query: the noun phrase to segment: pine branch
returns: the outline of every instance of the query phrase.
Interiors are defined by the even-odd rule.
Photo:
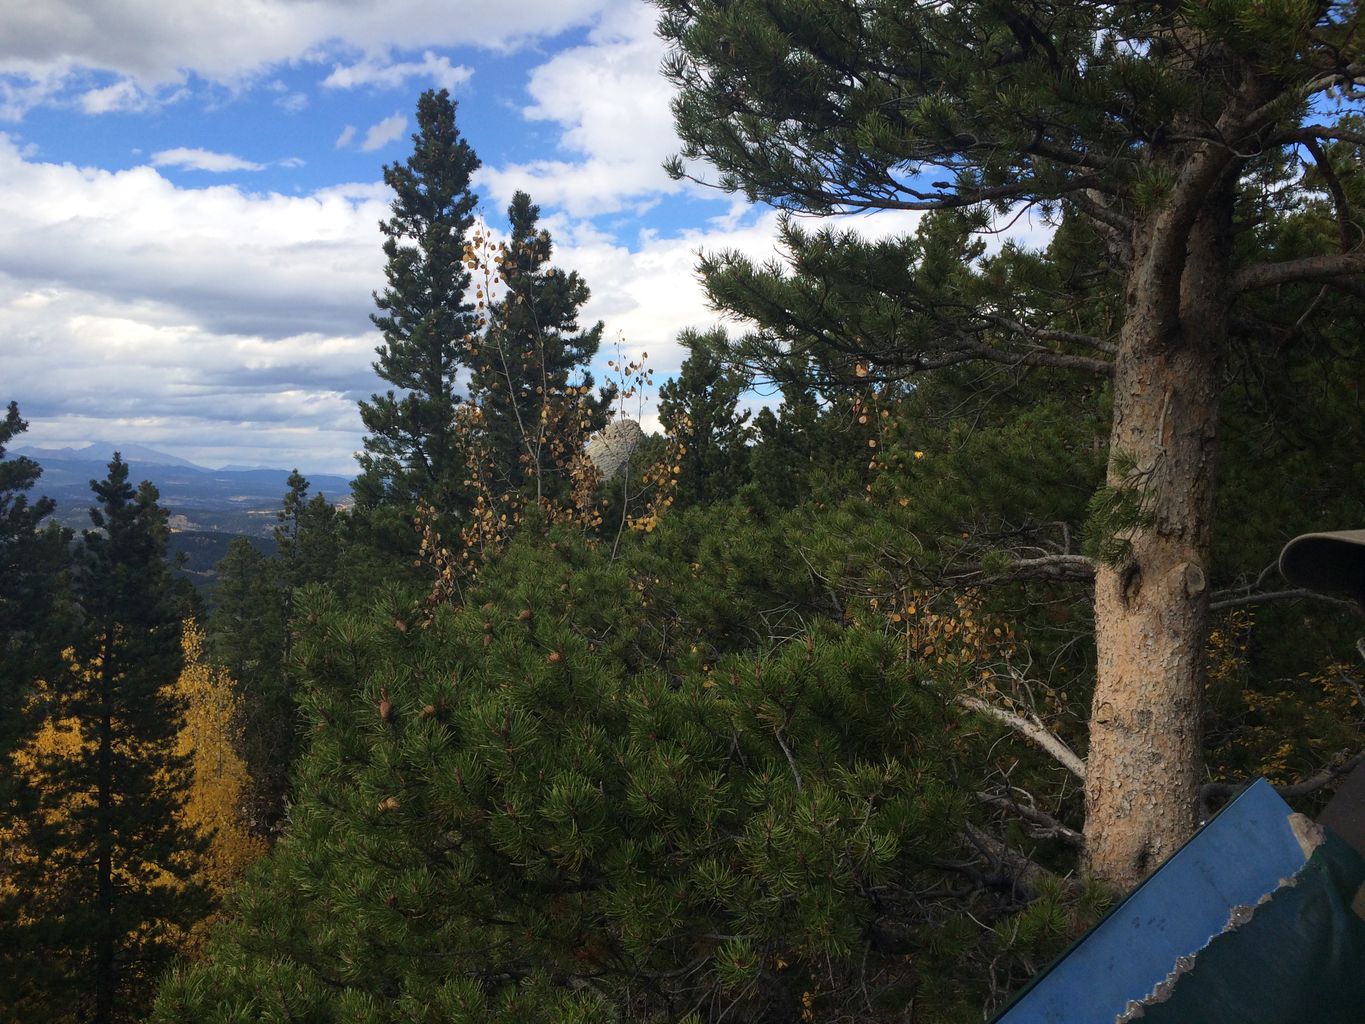
[[[1095,336],[1055,329],[1032,327],[1004,315],[991,313],[980,314],[988,321],[1023,337],[1046,341],[1054,341],[1085,346],[1110,354],[1117,353],[1117,344]]]
[[[1309,598],[1356,607],[1355,601],[1302,588],[1262,592],[1258,592],[1258,588],[1278,567],[1278,561],[1267,564],[1252,582],[1239,587],[1215,592],[1210,595],[1209,611],[1281,600]]]
[[[1254,264],[1241,270],[1233,279],[1232,290],[1236,293],[1283,284],[1304,281],[1331,282],[1335,279],[1365,273],[1365,248],[1359,247],[1350,252],[1321,255],[1273,263]]]
[[[1215,594],[1209,605],[1210,611],[1275,601],[1306,598],[1339,604],[1349,607],[1357,607],[1357,603],[1351,600],[1302,588],[1256,593],[1247,593],[1223,597]]]

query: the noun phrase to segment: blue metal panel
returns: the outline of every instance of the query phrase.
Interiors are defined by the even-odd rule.
[[[1171,972],[1179,958],[1198,953],[1227,926],[1233,907],[1252,906],[1305,866],[1307,855],[1289,824],[1290,809],[1267,782],[1260,779],[1231,802],[1193,838],[1022,993],[996,1019],[997,1024],[1111,1024],[1130,1002],[1144,999]]]

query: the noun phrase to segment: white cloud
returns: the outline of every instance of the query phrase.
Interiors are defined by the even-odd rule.
[[[79,96],[80,107],[86,114],[101,114],[113,112],[137,112],[146,110],[154,105],[154,100],[131,80],[123,79],[108,86],[87,91]]]
[[[464,45],[505,48],[590,23],[611,0],[520,0],[513,4],[471,4],[464,0],[201,0],[120,0],[116,3],[92,3],[88,0],[42,0],[34,2],[0,4],[0,75],[67,76],[83,70],[111,73],[134,81],[145,91],[183,80],[187,71],[214,83],[236,87],[288,62],[328,60],[349,52],[367,55]]]
[[[379,184],[340,186],[299,197],[248,194],[229,186],[179,189],[148,165],[117,173],[26,160],[9,137],[0,138],[0,320],[0,379],[31,421],[30,443],[116,435],[121,440],[171,444],[181,451],[213,442],[249,449],[265,444],[316,470],[347,471],[360,431],[355,401],[375,390],[371,291],[382,284],[382,255],[376,223],[387,214],[387,191]],[[243,462],[275,462],[269,458],[222,459]]]
[[[264,165],[243,159],[232,154],[215,152],[200,148],[179,147],[154,153],[151,158],[152,165],[160,167],[178,167],[182,169],[219,173],[235,171],[259,171],[264,169]]]
[[[354,125],[346,124],[338,136],[334,145],[336,149],[343,149],[349,146],[354,140],[356,133],[356,129]]]
[[[452,91],[472,77],[473,69],[463,65],[452,66],[448,57],[438,56],[428,49],[420,62],[391,62],[370,58],[348,66],[334,66],[332,73],[321,83],[325,88],[348,89],[364,86],[379,88],[399,88],[410,78],[420,78]]]
[[[16,122],[21,120],[28,111],[58,95],[62,89],[68,70],[64,65],[45,67],[24,67],[18,64],[7,73],[0,69],[0,122]]]
[[[293,169],[302,167],[306,165],[306,161],[298,157],[290,156],[277,161],[277,164],[282,167]]]
[[[63,444],[100,437],[145,443],[208,462],[287,463],[317,472],[349,472],[362,432],[355,402],[382,387],[371,366],[378,337],[369,320],[373,291],[383,285],[380,221],[389,215],[390,192],[380,183],[346,184],[298,196],[250,193],[229,185],[178,187],[149,165],[117,172],[37,161],[12,138],[0,137],[0,339],[0,379],[32,424],[26,443]],[[646,352],[660,382],[681,367],[678,331],[717,323],[694,273],[698,252],[734,248],[763,260],[774,254],[777,214],[733,201],[724,214],[692,230],[665,236],[646,232],[630,243],[546,203],[544,221],[556,239],[556,264],[580,272],[593,291],[582,321],[605,320],[607,336],[595,370],[600,381],[618,340],[627,359]],[[895,213],[844,219],[871,237],[912,231],[919,215]],[[1043,229],[1020,220],[1011,230],[1035,242]]]
[[[560,144],[566,156],[482,170],[478,181],[505,203],[518,188],[529,192],[539,201],[562,206],[575,216],[589,216],[628,208],[661,195],[681,192],[685,187],[667,178],[661,163],[679,147],[670,110],[671,88],[658,72],[666,50],[654,33],[656,12],[646,4],[613,7],[589,36],[587,44],[561,52],[534,70],[526,87],[534,102],[522,111],[528,119],[554,122],[562,128]]]
[[[369,127],[359,148],[364,152],[373,152],[401,138],[405,134],[407,123],[407,118],[399,112]]]
[[[292,114],[301,112],[308,107],[310,101],[308,95],[302,92],[293,92],[279,97],[276,101],[276,105],[285,112]]]

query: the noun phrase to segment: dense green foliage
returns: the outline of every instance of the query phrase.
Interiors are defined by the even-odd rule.
[[[346,611],[321,591],[310,596],[297,649],[311,734],[289,832],[246,885],[205,966],[188,968],[162,992],[158,1019],[448,1020],[681,1019],[690,1010],[760,1020],[800,1017],[805,993],[819,1019],[898,1017],[907,1000],[970,1020],[975,1000],[945,979],[964,946],[983,941],[1022,970],[1021,951],[962,917],[941,861],[956,861],[968,796],[984,763],[982,734],[955,728],[951,700],[961,680],[911,660],[875,613],[842,629],[817,614],[825,596],[805,567],[775,556],[796,521],[772,522],[720,508],[684,515],[618,560],[565,532],[517,541],[458,609],[441,610],[428,630],[410,630],[411,599],[391,592],[369,609]],[[1056,948],[1076,922],[1056,889],[1031,926],[1043,949]],[[987,921],[1018,905],[985,886],[967,901]],[[845,559],[862,546],[827,534],[820,561]]]
[[[614,394],[586,395],[602,327],[578,324],[587,284],[559,267],[529,196],[515,195],[506,244],[472,232],[474,158],[444,92],[422,95],[413,157],[384,171],[394,191],[377,373],[397,389],[361,405],[369,436],[354,511],[340,512],[293,474],[270,558],[239,542],[224,560],[210,624],[212,650],[238,681],[253,824],[275,844],[238,887],[199,955],[175,965],[155,995],[153,1022],[263,1023],[979,1021],[1102,913],[1113,893],[1085,878],[1086,809],[1076,766],[1020,736],[1045,732],[1078,764],[1088,754],[1098,669],[1094,579],[1156,518],[1111,445],[1134,235],[1126,229],[1165,201],[1181,147],[1234,85],[1204,72],[1209,38],[1227,59],[1299,73],[1292,5],[889,3],[660,1],[686,155],[713,160],[725,187],[795,210],[934,208],[908,234],[872,242],[846,231],[784,223],[785,265],[710,254],[700,267],[717,308],[745,319],[745,333],[684,332],[687,363],[658,393],[664,436],[646,439],[623,477],[599,486],[577,457]],[[1357,622],[1341,604],[1280,592],[1270,567],[1293,533],[1365,523],[1365,321],[1358,280],[1339,271],[1231,298],[1211,420],[1222,445],[1206,572],[1209,630],[1192,655],[1207,665],[1200,721],[1210,779],[1290,781],[1342,763],[1365,744],[1358,669],[1346,664]],[[179,712],[164,690],[175,611],[160,560],[165,528],[153,492],[130,490],[114,463],[74,575],[85,626],[48,715],[81,716],[114,696],[163,783],[184,769],[162,749]],[[1357,125],[1350,120],[1303,165],[1269,135],[1228,181],[1227,267],[1297,263],[1340,244],[1365,199]],[[145,879],[148,927],[128,939],[129,972],[150,998],[169,893],[199,844],[174,830],[176,784],[151,794],[143,767],[127,777],[141,809],[124,824],[89,807],[46,818],[69,846],[116,850],[134,831],[163,853],[169,875]],[[0,884],[0,910],[29,900],[20,956],[0,954],[10,984],[37,949],[49,952],[16,1007],[66,1012],[54,985],[109,928],[74,859],[45,900],[72,899],[72,915]],[[32,574],[0,588],[46,581],[30,465],[0,461],[0,555]],[[1045,251],[982,242],[990,212],[1035,199],[1056,228]],[[8,651],[45,650],[10,590],[0,589]],[[1323,3],[1313,46],[1337,38],[1349,5]],[[1200,35],[1183,67],[1167,25]],[[755,386],[769,401],[751,416],[740,408]],[[12,408],[0,445],[23,426]]]

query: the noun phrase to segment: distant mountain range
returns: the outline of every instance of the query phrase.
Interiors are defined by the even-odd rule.
[[[138,444],[121,444],[105,441],[94,441],[80,448],[67,447],[58,449],[28,448],[13,448],[14,455],[23,455],[45,464],[47,460],[60,461],[98,461],[107,464],[115,451],[120,452],[125,462],[132,464],[136,462],[151,465],[173,466],[195,469],[203,468],[187,460]]]
[[[25,447],[11,449],[7,455],[30,457],[44,468],[32,494],[49,496],[58,503],[54,519],[76,530],[90,527],[88,511],[94,500],[89,481],[105,478],[113,451],[118,451],[129,465],[131,481],[150,480],[159,489],[161,505],[171,513],[172,551],[188,553],[187,574],[205,583],[212,575],[212,569],[235,535],[246,535],[259,545],[269,545],[287,487],[290,470],[265,467],[226,466],[216,471],[142,445],[99,441],[77,448],[48,449]],[[311,483],[310,494],[321,494],[337,505],[350,504],[350,479],[333,475],[305,473]]]
[[[132,481],[150,480],[159,489],[161,504],[173,515],[172,528],[269,537],[288,486],[289,469],[229,466],[214,470],[142,445],[98,441],[79,448],[44,449],[19,447],[12,450],[13,455],[24,455],[39,463],[44,471],[34,491],[52,497],[58,504],[56,518],[67,526],[81,527],[89,524],[87,511],[93,499],[89,481],[104,478],[113,452],[118,451],[129,465]],[[350,480],[341,476],[308,473],[312,494],[321,493],[338,504],[350,503]]]

